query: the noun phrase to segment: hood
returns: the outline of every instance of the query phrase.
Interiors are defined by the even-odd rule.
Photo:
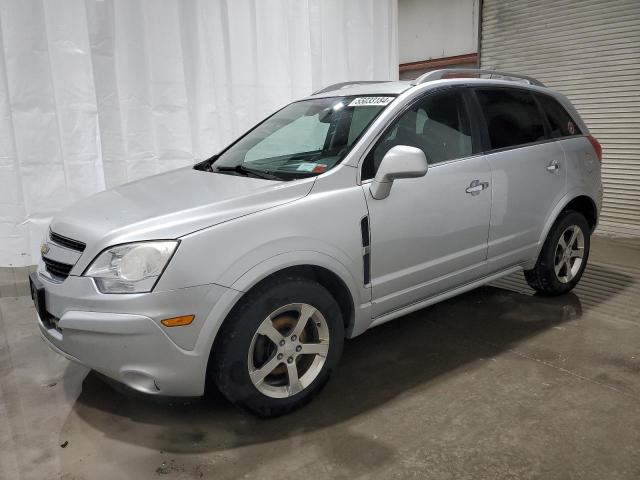
[[[64,210],[52,220],[51,228],[54,232],[96,247],[141,240],[176,238],[229,220],[296,200],[307,195],[313,184],[313,178],[288,182],[267,180],[201,171],[186,167],[136,181],[102,192],[80,201]]]

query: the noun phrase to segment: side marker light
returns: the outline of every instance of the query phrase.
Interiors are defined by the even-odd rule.
[[[171,327],[184,326],[188,325],[192,323],[196,315],[187,315],[165,319],[160,322],[167,327]]]

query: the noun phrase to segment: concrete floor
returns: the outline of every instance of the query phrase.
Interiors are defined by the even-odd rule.
[[[7,479],[236,478],[284,479],[293,478],[435,478],[439,479],[496,478],[592,479],[640,478],[640,242],[594,239],[591,264],[576,292],[553,300],[533,296],[519,275],[499,282],[499,287],[485,287],[374,329],[347,344],[341,366],[323,393],[311,405],[291,415],[270,421],[258,420],[233,408],[216,394],[192,404],[160,402],[114,390],[98,376],[53,354],[40,340],[30,299],[25,296],[0,298],[0,478]]]

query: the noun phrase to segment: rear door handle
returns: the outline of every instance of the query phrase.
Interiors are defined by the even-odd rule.
[[[481,182],[477,179],[476,179],[471,182],[470,186],[466,188],[465,192],[473,196],[479,195],[481,191],[485,190],[484,189],[488,188],[489,184],[488,182]]]
[[[550,162],[546,168],[550,173],[555,173],[560,167],[559,162],[556,160],[554,160]]]

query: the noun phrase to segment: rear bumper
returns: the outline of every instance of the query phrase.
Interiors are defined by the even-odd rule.
[[[145,393],[174,396],[196,396],[203,395],[209,354],[209,349],[196,347],[206,321],[211,320],[210,313],[227,289],[216,285],[206,285],[169,291],[130,295],[100,294],[90,278],[69,276],[64,282],[56,284],[41,278],[45,291],[47,318],[43,320],[38,315],[38,324],[42,337],[50,347],[70,360],[86,366],[134,389]],[[161,325],[160,320],[185,314],[195,314],[195,321],[189,326],[168,328]],[[210,343],[201,341],[199,345]]]

